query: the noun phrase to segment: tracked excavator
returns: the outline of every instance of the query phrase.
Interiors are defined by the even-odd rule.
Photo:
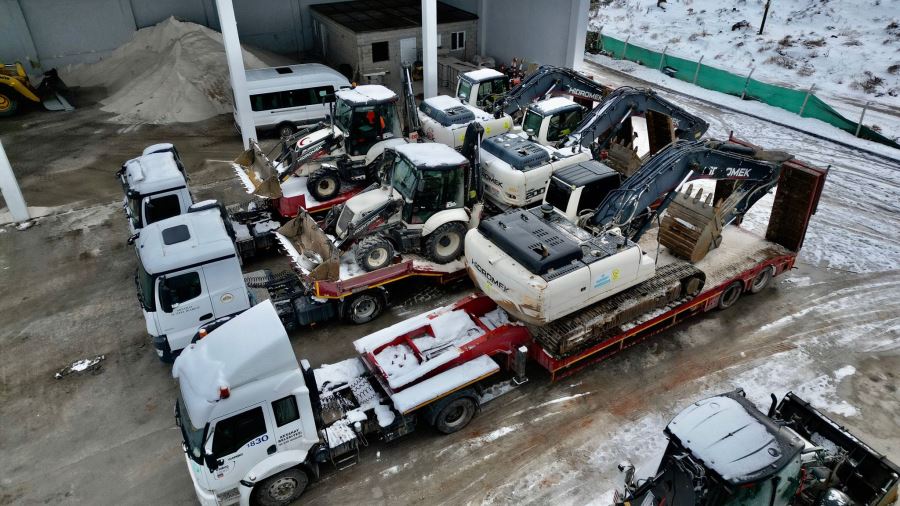
[[[608,177],[610,170],[597,161],[585,162],[569,170],[569,199],[600,203],[595,209],[583,208],[573,222],[564,212],[572,207],[567,201],[561,208],[547,201],[537,209],[512,211],[486,219],[467,234],[465,248],[469,271],[475,283],[508,312],[526,323],[541,326],[568,316],[577,319],[580,311],[593,306],[633,286],[671,287],[652,303],[663,306],[676,300],[699,293],[704,283],[704,273],[688,262],[676,262],[657,269],[656,261],[638,246],[637,241],[678,196],[677,188],[686,181],[703,178],[734,181],[730,196],[724,200],[718,212],[724,225],[737,220],[776,183],[783,163],[793,157],[783,152],[759,150],[717,141],[681,141],[672,144],[654,156],[618,188],[611,184],[592,186],[593,179]],[[694,222],[689,226],[705,228],[709,223]]]
[[[552,174],[564,168],[597,158],[625,133],[630,141],[630,118],[635,114],[655,115],[666,128],[650,131],[652,154],[677,139],[697,140],[707,131],[708,123],[663,98],[650,89],[623,87],[609,93],[601,103],[585,115],[579,124],[561,136],[547,133],[555,121],[551,115],[544,125],[536,121],[541,136],[545,141],[550,138],[557,140],[553,147],[542,145],[543,142],[513,134],[506,134],[485,140],[481,149],[487,153],[483,158],[486,196],[500,208],[515,207],[526,207],[541,201]],[[639,159],[624,168],[610,163],[624,177],[631,176],[642,163]],[[541,109],[545,103],[558,99],[554,98],[530,107],[526,114],[526,124],[532,111]]]

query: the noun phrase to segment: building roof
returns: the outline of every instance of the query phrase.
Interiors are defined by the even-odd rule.
[[[149,274],[161,274],[192,265],[230,256],[236,255],[235,247],[231,237],[225,227],[219,207],[210,209],[194,211],[152,223],[143,228],[135,244],[141,263]]]
[[[186,186],[186,181],[184,175],[177,164],[172,152],[157,152],[143,155],[125,162],[125,177],[128,188],[142,195]]]
[[[778,472],[805,447],[799,437],[787,428],[779,426],[763,414],[738,392],[730,392],[722,395],[699,401],[676,415],[666,428],[667,435],[676,440],[696,458],[730,484],[735,485],[758,481]]]
[[[317,4],[309,6],[313,11],[347,28],[356,33],[383,31],[420,27],[422,15],[420,0],[355,0],[351,1],[323,4]],[[478,20],[477,15],[437,1],[437,25],[465,21]]]
[[[214,405],[220,398],[220,388],[236,389],[245,384],[282,373],[300,369],[286,332],[271,301],[266,300],[242,313],[214,330],[206,337],[187,347],[173,364],[172,375],[179,380],[183,400],[193,423],[206,423]]]

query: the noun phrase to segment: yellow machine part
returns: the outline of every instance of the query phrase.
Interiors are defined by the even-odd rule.
[[[664,246],[674,255],[694,263],[698,262],[706,256],[708,252],[721,244],[723,221],[719,207],[712,204],[713,193],[708,193],[704,197],[702,188],[697,191],[696,195],[692,196],[693,189],[690,185],[686,192],[679,192],[666,210],[666,214],[661,221],[659,233],[659,244]]]
[[[19,62],[11,65],[4,65],[0,62],[0,85],[4,85],[15,91],[21,96],[26,99],[36,103],[41,102],[30,82],[24,69]],[[4,100],[0,97],[0,101]]]

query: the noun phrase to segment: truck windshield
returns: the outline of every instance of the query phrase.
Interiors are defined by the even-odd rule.
[[[417,172],[414,166],[406,159],[398,156],[394,165],[392,174],[391,183],[393,187],[406,199],[412,199],[417,183]]]
[[[564,183],[553,177],[549,183],[545,198],[546,202],[564,213],[566,212],[570,198],[572,190],[571,186]]]
[[[523,130],[530,135],[539,135],[541,124],[543,120],[543,116],[536,112],[530,109],[527,109],[523,121]]]
[[[184,405],[180,394],[177,399],[176,410],[176,417],[179,418],[183,439],[188,450],[188,454],[197,464],[202,464],[204,435],[206,431],[206,425],[203,427],[195,427],[189,416],[188,412]]]
[[[472,83],[464,79],[460,79],[458,84],[457,93],[457,97],[463,101],[467,103],[471,92]]]
[[[138,294],[139,299],[144,310],[150,312],[155,311],[155,302],[154,291],[155,277],[146,272],[139,260],[137,275],[136,273]]]

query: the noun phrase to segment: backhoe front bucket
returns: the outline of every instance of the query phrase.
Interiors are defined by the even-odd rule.
[[[306,277],[313,281],[337,281],[340,276],[340,254],[326,234],[304,209],[300,209],[297,216],[289,221],[277,230],[276,237],[284,248],[291,259],[293,265]]]
[[[262,152],[258,143],[250,138],[250,147],[235,158],[233,167],[235,171],[248,193],[264,198],[273,199],[281,198],[283,196],[279,180],[279,174],[271,160]]]
[[[659,237],[659,243],[664,246],[675,256],[696,263],[703,259],[709,251],[720,245],[723,223],[718,207],[712,204],[713,193],[707,193],[704,199],[702,188],[698,190],[695,196],[691,196],[694,187],[690,185],[686,192],[678,192],[668,208],[660,224]]]

